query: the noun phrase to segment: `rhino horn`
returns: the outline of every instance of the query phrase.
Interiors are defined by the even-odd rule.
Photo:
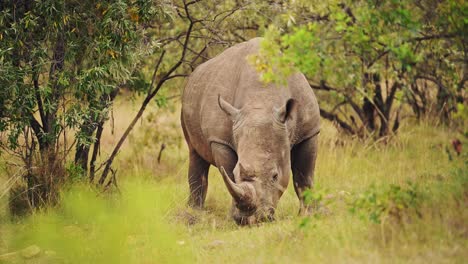
[[[236,108],[227,102],[219,95],[218,96],[218,103],[221,109],[226,113],[233,119],[237,117],[240,111],[240,110]]]
[[[229,192],[236,202],[245,206],[247,206],[251,208],[255,208],[255,193],[252,186],[251,185],[250,187],[248,183],[244,183],[238,184],[234,182],[233,182],[226,172],[224,168],[224,167],[221,166],[220,170],[223,177],[225,183]]]
[[[242,163],[239,162],[238,164],[239,166],[239,174],[242,175],[246,175],[247,173],[247,171],[242,164]]]

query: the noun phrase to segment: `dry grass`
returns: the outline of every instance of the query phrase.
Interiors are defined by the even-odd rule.
[[[456,134],[446,128],[404,123],[400,134],[387,144],[362,141],[341,136],[330,123],[324,123],[320,137],[320,147],[317,165],[315,192],[323,195],[318,213],[308,219],[297,216],[298,202],[291,184],[281,200],[278,209],[277,221],[252,227],[237,227],[229,216],[230,198],[217,170],[212,167],[206,207],[202,212],[185,207],[188,192],[187,175],[187,151],[179,125],[179,112],[177,106],[172,110],[151,108],[137,127],[116,162],[123,195],[96,196],[84,186],[64,192],[64,206],[51,211],[39,213],[21,223],[0,222],[0,254],[37,243],[41,248],[56,251],[61,260],[65,259],[72,263],[94,262],[123,263],[195,262],[202,263],[312,263],[316,262],[349,263],[390,263],[401,262],[424,263],[463,263],[467,257],[468,214],[467,210],[466,153],[450,161],[446,151]],[[388,221],[377,224],[364,217],[350,213],[350,201],[373,186],[382,191],[392,184],[404,186],[408,180],[417,184],[421,192],[420,216],[409,214],[400,222]],[[105,134],[103,154],[109,151],[137,108],[132,103],[123,100],[116,103],[114,134]],[[166,144],[160,165],[156,160],[162,142]],[[32,261],[52,262],[43,253],[40,258]],[[48,232],[54,233],[54,237],[47,240]],[[75,230],[76,235],[70,234],[70,228]]]

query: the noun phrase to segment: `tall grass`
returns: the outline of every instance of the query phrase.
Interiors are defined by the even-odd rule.
[[[332,263],[396,263],[403,262],[428,263],[462,263],[467,259],[468,213],[466,209],[468,204],[467,153],[457,157],[451,149],[450,141],[458,135],[448,129],[427,124],[403,124],[399,134],[387,143],[366,141],[344,137],[335,130],[331,124],[324,123],[320,137],[320,147],[313,196],[318,205],[314,215],[305,218],[297,216],[298,201],[291,184],[281,200],[277,212],[277,221],[250,227],[237,227],[229,217],[230,197],[217,170],[212,167],[209,177],[209,186],[206,208],[201,211],[186,208],[188,185],[186,181],[187,167],[187,152],[177,122],[177,110],[160,120],[157,110],[153,110],[146,117],[121,154],[117,163],[120,192],[104,194],[78,183],[63,191],[61,206],[37,213],[19,222],[0,221],[0,246],[4,247],[0,253],[15,251],[35,244],[43,251],[31,260],[26,260],[20,255],[7,261],[21,263],[215,263],[315,263],[319,262]],[[157,164],[156,155],[162,142],[167,144],[161,164]],[[383,208],[378,222],[371,216],[371,212]]]
[[[170,220],[169,207],[174,204],[173,196],[173,185],[157,186],[141,180],[123,183],[120,195],[110,194],[102,195],[85,185],[77,184],[63,193],[62,201],[60,207],[36,213],[27,220],[12,227],[18,230],[12,238],[12,246],[19,249],[32,245],[36,245],[45,250],[55,252],[56,256],[51,260],[64,261],[69,263],[182,263],[194,256],[190,248],[182,245],[187,240],[188,236],[182,225],[173,225]],[[52,259],[44,257],[48,262]]]

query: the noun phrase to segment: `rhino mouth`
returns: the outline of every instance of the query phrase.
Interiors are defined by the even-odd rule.
[[[242,226],[252,225],[258,223],[254,220],[256,219],[252,216],[239,216],[235,215],[237,216],[233,216],[234,221],[239,225]]]
[[[249,225],[256,224],[262,222],[270,222],[275,220],[274,214],[275,210],[273,206],[267,206],[258,202],[258,201],[255,189],[252,184],[248,182],[244,182],[236,183],[229,177],[224,168],[221,165],[220,170],[228,190],[232,197],[234,201],[233,207],[232,216],[236,223],[240,225]]]
[[[247,212],[241,211],[237,208],[235,208],[233,213],[232,216],[234,220],[237,224],[242,226],[258,224],[265,222],[271,222],[275,220],[275,216],[274,215],[275,211],[272,207],[266,210],[257,210],[252,213],[253,212]]]

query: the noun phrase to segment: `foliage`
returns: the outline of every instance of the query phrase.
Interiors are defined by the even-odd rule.
[[[292,72],[293,65],[308,77],[312,86],[320,96],[322,117],[332,120],[347,132],[365,136],[378,130],[378,136],[384,136],[398,129],[401,107],[408,103],[419,117],[429,110],[429,87],[435,87],[437,112],[444,114],[440,117],[447,121],[450,113],[456,110],[456,102],[463,103],[467,100],[464,89],[467,76],[465,64],[467,51],[466,41],[468,6],[464,1],[429,1],[333,1],[326,5],[319,1],[293,1],[289,4],[296,8],[283,23],[271,25],[265,36],[261,54],[252,59],[265,82],[283,82]]]
[[[423,195],[415,183],[409,182],[403,186],[392,184],[388,186],[379,188],[372,186],[364,192],[358,195],[350,204],[350,211],[359,215],[375,223],[381,223],[382,221],[393,220],[399,223],[407,218],[411,218],[415,215],[420,215],[419,209],[421,205],[421,201]]]
[[[42,133],[37,132],[39,138],[41,134],[50,141],[56,141],[57,135],[63,127],[77,127],[90,116],[102,115],[103,109],[96,108],[97,101],[109,95],[116,86],[131,79],[132,72],[139,60],[149,49],[141,45],[144,31],[138,24],[147,22],[149,17],[157,15],[155,7],[148,8],[142,1],[121,1],[101,2],[97,4],[87,1],[75,2],[51,1],[30,2],[23,5],[14,2],[9,6],[4,6],[1,13],[2,35],[1,59],[2,65],[2,131],[8,130],[10,146],[14,148],[18,141],[18,137],[25,126],[29,125],[36,112],[46,115],[56,115],[53,119],[55,130],[51,131],[41,127]],[[61,113],[58,108],[63,106],[61,100],[70,100]],[[77,135],[80,141],[87,141],[81,135]],[[133,14],[137,10],[142,15]]]
[[[153,44],[144,42],[146,30],[144,25],[163,15],[161,8],[148,1],[119,0],[94,2],[90,1],[11,1],[0,5],[0,85],[2,89],[0,95],[0,131],[2,135],[0,146],[15,154],[24,161],[28,172],[26,176],[29,187],[38,185],[41,191],[31,196],[38,196],[34,205],[45,202],[54,197],[49,197],[64,178],[62,167],[76,141],[77,156],[94,142],[93,133],[98,125],[107,119],[111,99],[121,86],[133,79],[134,71],[138,68],[142,57],[152,52]],[[75,133],[72,143],[68,142],[68,133]],[[34,167],[42,168],[40,172],[33,172]],[[40,149],[40,156],[36,155],[36,149]]]
[[[465,131],[463,131],[465,135],[468,135],[468,130],[466,130],[466,129],[468,125],[468,107],[461,103],[458,103],[457,106],[457,111],[451,114],[454,121],[459,123],[461,128],[465,128]]]
[[[307,227],[314,226],[312,221],[318,219],[322,216],[322,212],[334,201],[330,197],[331,195],[325,190],[316,185],[313,190],[311,189],[307,189],[303,192],[304,200],[304,205],[311,212],[304,212],[312,215],[307,215],[303,217],[299,224],[299,228],[304,229],[309,228]]]

